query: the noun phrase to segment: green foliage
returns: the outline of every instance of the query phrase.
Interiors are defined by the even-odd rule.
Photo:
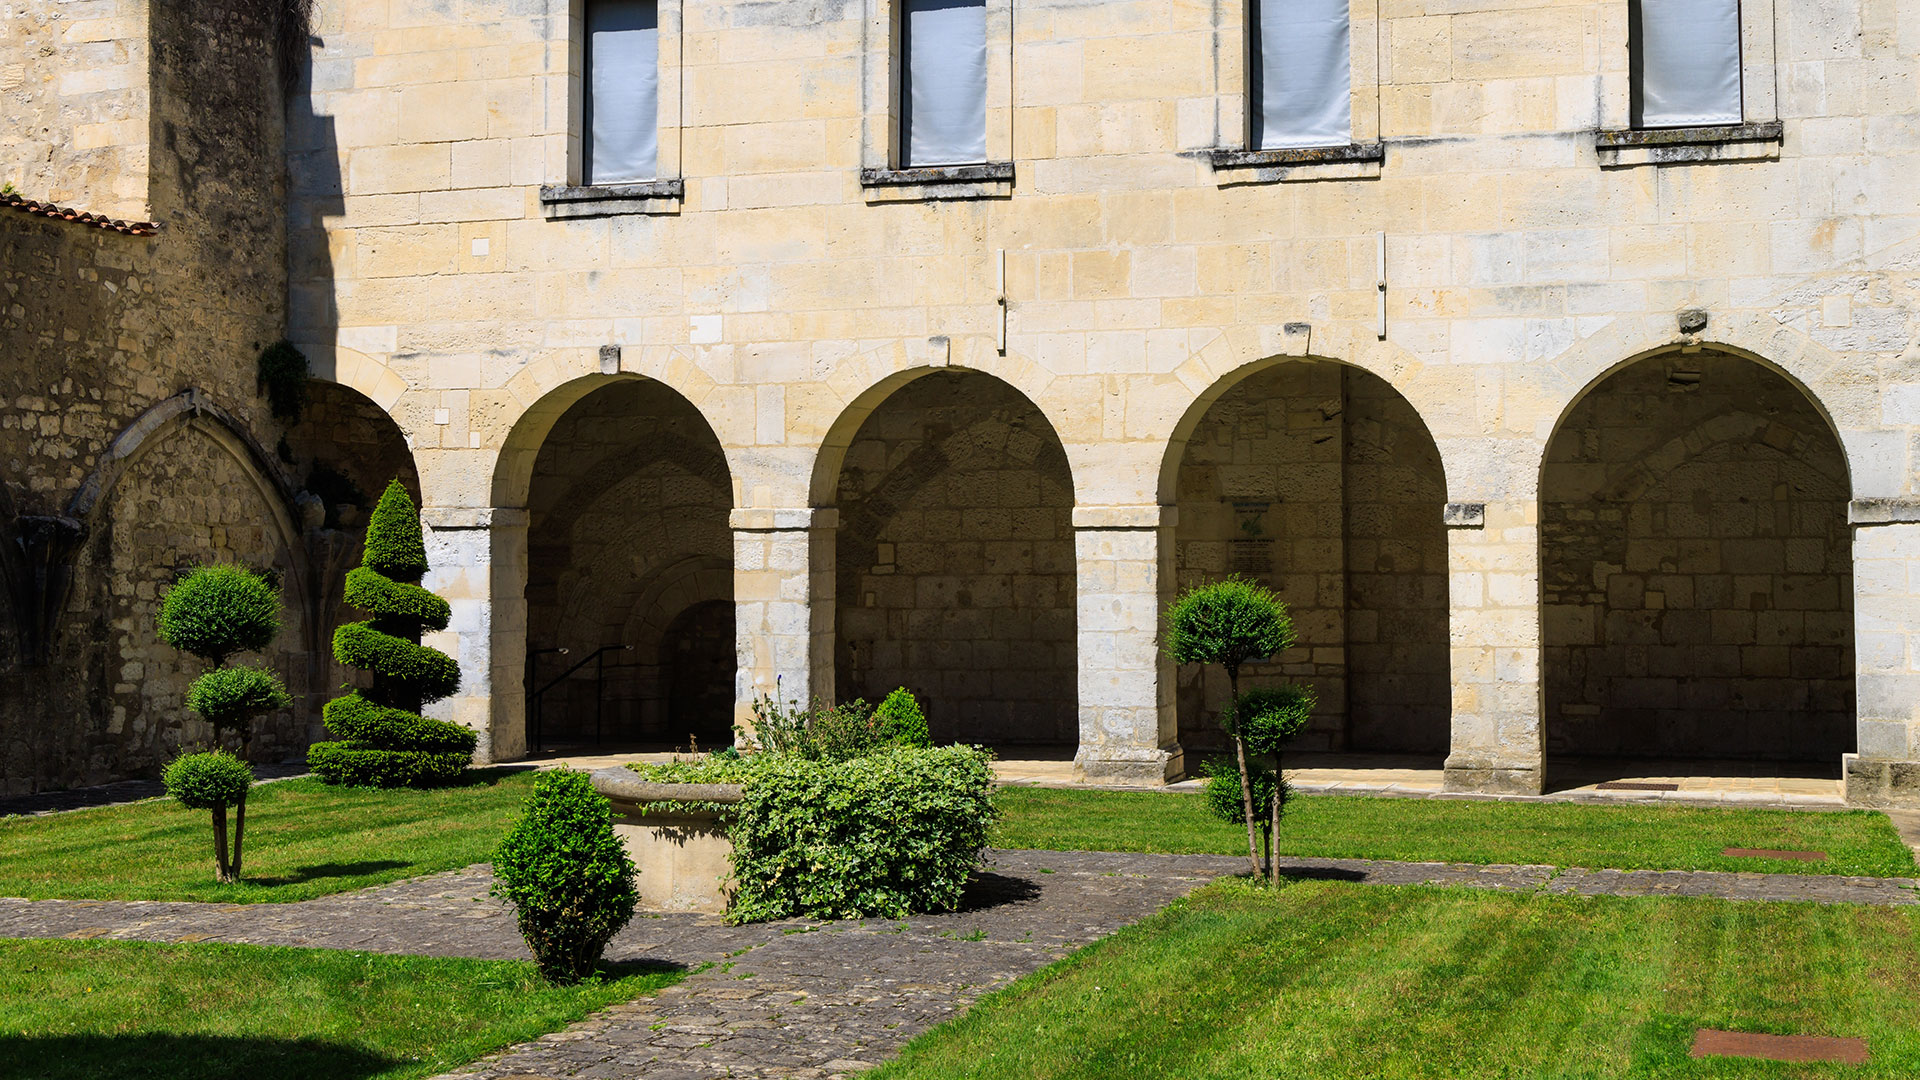
[[[1310,720],[1317,698],[1311,687],[1294,685],[1253,688],[1242,692],[1224,711],[1221,721],[1229,733],[1242,738],[1249,754],[1276,755]]]
[[[930,747],[932,742],[927,721],[914,695],[903,686],[888,694],[874,712],[879,724],[882,737],[889,745],[911,747]]]
[[[1203,762],[1201,773],[1207,778],[1202,795],[1209,813],[1222,822],[1240,825],[1245,821],[1241,779],[1235,761],[1223,758],[1213,758]],[[1249,761],[1249,772],[1257,818],[1256,825],[1261,830],[1263,847],[1271,846],[1271,809],[1275,791],[1275,776],[1279,776],[1280,809],[1283,816],[1293,791],[1284,778],[1259,761]]]
[[[243,729],[255,717],[289,707],[293,702],[275,673],[263,668],[240,666],[209,671],[198,677],[188,691],[187,704],[218,730]]]
[[[630,921],[637,902],[634,866],[612,828],[610,802],[594,791],[587,773],[563,769],[539,775],[523,814],[499,846],[493,861],[496,883],[491,891],[515,907],[519,927],[544,977],[557,984],[575,983],[591,973],[611,938]]]
[[[459,664],[445,653],[418,643],[423,629],[444,629],[452,615],[447,602],[416,584],[427,568],[422,530],[414,503],[396,478],[388,486],[369,521],[363,566],[349,572],[343,593],[347,602],[372,614],[371,620],[340,625],[333,637],[334,656],[341,664],[374,673],[373,686],[351,691],[327,704],[323,712],[327,727],[344,741],[313,744],[307,757],[310,768],[329,783],[384,787],[425,786],[456,780],[465,770],[477,743],[475,733],[465,727],[419,715],[424,704],[447,697],[459,689]]]
[[[310,374],[307,358],[290,341],[283,339],[263,350],[258,359],[257,370],[258,382],[267,394],[273,416],[297,424],[310,399],[308,385]]]
[[[807,709],[798,709],[793,701],[784,706],[764,695],[753,702],[754,721],[749,735],[767,753],[790,754],[813,760],[841,761],[869,754],[889,747],[930,745],[925,722],[913,697],[902,688],[889,695],[892,711],[876,709],[860,699],[842,703],[824,703],[817,700]]]
[[[737,923],[799,916],[822,918],[889,917],[953,909],[980,860],[996,817],[988,753],[975,747],[897,748],[846,760],[811,760],[795,755],[766,755],[745,774],[743,799],[730,817],[735,890],[727,918]]]
[[[190,809],[222,811],[243,801],[254,780],[251,768],[230,752],[217,750],[178,756],[164,768],[163,781],[168,794]]]
[[[220,664],[232,653],[263,650],[277,634],[280,623],[281,607],[278,592],[260,575],[237,565],[219,564],[196,567],[172,586],[163,599],[157,622],[160,639],[174,648]]]
[[[423,533],[417,508],[397,478],[390,482],[370,516],[365,541],[364,566],[383,576],[402,582],[417,583],[428,569]]]
[[[1265,587],[1238,577],[1230,577],[1193,587],[1178,597],[1167,610],[1169,653],[1177,663],[1219,663],[1233,673],[1244,663],[1264,660],[1292,646],[1296,636],[1284,603]]]

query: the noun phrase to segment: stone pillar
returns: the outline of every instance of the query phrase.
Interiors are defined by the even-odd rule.
[[[835,533],[839,513],[833,508],[766,509],[752,508],[732,510],[730,520],[734,535],[734,592],[737,637],[736,724],[750,723],[752,700],[763,695],[807,704],[813,697],[831,701],[834,694],[835,594]]]
[[[1162,785],[1184,773],[1183,755],[1177,740],[1173,665],[1164,651],[1160,629],[1161,611],[1172,595],[1175,510],[1172,506],[1125,506],[1121,507],[1075,507],[1072,518],[1076,533],[1078,706],[1080,741],[1075,763],[1088,781]]]
[[[1544,782],[1544,709],[1540,611],[1538,503],[1527,500],[1486,503],[1448,503],[1445,509],[1448,541],[1452,702],[1451,751],[1445,763],[1445,790],[1513,794],[1541,794]]]
[[[526,754],[524,666],[526,642],[527,511],[517,508],[426,507],[422,512],[430,570],[422,584],[449,601],[453,615],[446,631],[426,635],[423,642],[456,657],[461,669],[461,685],[454,696],[428,706],[427,714],[473,728],[480,736],[474,759],[479,764],[518,759]]]
[[[1853,529],[1853,573],[1856,667],[1856,752],[1843,757],[1844,792],[1847,803],[1869,807],[1920,809],[1920,504],[1874,500],[1855,500],[1848,510]]]

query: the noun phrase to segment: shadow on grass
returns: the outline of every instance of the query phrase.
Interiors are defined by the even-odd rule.
[[[1028,879],[988,872],[977,872],[967,885],[956,912],[973,912],[1001,906],[1028,904],[1037,901],[1042,894],[1038,884]]]
[[[319,879],[357,876],[375,874],[390,870],[406,868],[414,864],[396,860],[366,860],[357,862],[329,863],[300,867],[286,875],[269,877],[250,877],[245,879],[245,884],[262,887],[273,887],[295,885]]]
[[[174,1080],[364,1080],[408,1063],[352,1045],[321,1040],[239,1036],[91,1033],[43,1036],[0,1035],[0,1080]]]

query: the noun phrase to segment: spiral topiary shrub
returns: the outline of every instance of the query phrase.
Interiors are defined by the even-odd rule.
[[[234,851],[230,859],[227,841],[227,808],[242,807],[253,782],[251,767],[229,752],[217,750],[183,755],[174,759],[163,771],[163,781],[168,793],[188,809],[211,810],[217,878],[222,883],[237,881],[239,873],[239,836],[236,831]]]
[[[518,926],[544,978],[559,984],[576,983],[591,973],[611,938],[630,921],[637,903],[636,869],[612,827],[611,802],[594,790],[588,773],[562,769],[539,775],[524,810],[495,853],[493,866],[496,882],[491,892],[515,907]]]
[[[417,584],[428,568],[418,510],[397,479],[390,483],[369,519],[363,564],[346,575],[345,601],[372,614],[372,619],[340,626],[333,637],[334,656],[341,664],[373,672],[372,687],[350,692],[326,704],[324,722],[341,741],[317,743],[309,748],[308,763],[314,772],[329,783],[376,787],[427,786],[457,779],[469,765],[478,737],[469,728],[419,715],[424,704],[449,696],[459,687],[458,665],[450,656],[419,643],[423,630],[444,630],[452,614],[446,601]]]

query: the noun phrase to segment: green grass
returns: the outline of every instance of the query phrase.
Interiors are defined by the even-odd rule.
[[[401,957],[334,951],[231,945],[161,945],[125,942],[0,940],[0,1078],[7,1080],[162,1080],[361,1080],[417,1077],[446,1070],[503,1046],[558,1029],[602,1007],[658,991],[682,977],[678,972],[631,969],[574,987],[548,987],[527,962]]]
[[[53,815],[0,819],[0,896],[35,898],[184,900],[241,903],[301,900],[486,861],[531,789],[531,773],[488,770],[464,785],[424,791],[334,788],[309,778],[259,785],[249,797],[242,882],[223,886],[214,881],[210,814],[164,800]]]
[[[1479,863],[1510,863],[1629,869],[1688,869],[1915,877],[1915,860],[1885,815],[1869,811],[1837,812],[1377,798],[1350,796],[1300,796],[1290,803],[1281,828],[1280,853],[1292,856]],[[1245,854],[1245,828],[1213,819],[1198,794],[1002,787],[996,795],[1004,816],[991,841],[997,846],[1030,849]],[[1727,847],[1826,851],[1829,860],[1813,862],[1724,857]]]
[[[1669,899],[1585,898],[1306,881],[1274,891],[1234,880],[1213,886],[984,1000],[972,1012],[913,1041],[900,1059],[869,1075],[878,1080],[940,1080],[959,1077],[1082,1078],[1338,1078],[1807,1077],[1902,1078],[1920,1075],[1920,916],[1910,909]],[[1689,1059],[1695,1028],[1864,1037],[1874,1058],[1869,1066],[1783,1065],[1728,1058]]]

